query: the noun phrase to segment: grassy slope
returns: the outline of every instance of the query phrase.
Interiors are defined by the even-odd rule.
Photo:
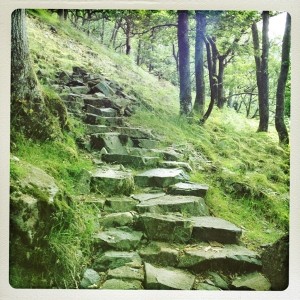
[[[289,152],[277,146],[277,136],[273,129],[270,134],[256,133],[257,122],[253,120],[248,120],[231,110],[218,111],[214,110],[211,117],[203,127],[198,126],[195,120],[191,122],[178,117],[178,89],[167,82],[159,80],[136,66],[132,60],[124,55],[119,55],[90,39],[66,24],[61,25],[56,18],[42,13],[39,17],[43,22],[30,18],[28,22],[29,40],[36,71],[41,70],[44,76],[53,79],[55,73],[59,70],[71,71],[73,65],[79,65],[95,73],[100,72],[110,79],[115,80],[122,85],[128,94],[133,94],[139,99],[151,105],[155,110],[141,109],[131,118],[131,122],[136,125],[152,128],[154,132],[162,136],[166,144],[173,144],[181,148],[194,167],[193,180],[208,183],[211,187],[207,198],[207,202],[213,214],[231,221],[245,229],[243,241],[251,247],[256,248],[261,244],[272,242],[284,233],[288,229],[289,157]],[[71,172],[57,174],[57,168],[69,169],[61,166],[59,157],[52,157],[48,160],[43,153],[45,145],[36,146],[32,143],[24,141],[24,148],[20,147],[16,154],[25,159],[34,162],[38,158],[38,165],[47,169],[62,183],[70,181]],[[89,164],[82,155],[77,151],[75,146],[58,145],[59,150],[68,147],[69,151],[75,151],[75,159],[78,163],[78,169],[83,165],[89,168]],[[27,147],[33,147],[36,151],[28,154]],[[55,26],[57,33],[51,33],[50,26]],[[42,152],[36,149],[42,146]],[[64,161],[69,164],[69,157]],[[56,162],[55,166],[50,161]]]

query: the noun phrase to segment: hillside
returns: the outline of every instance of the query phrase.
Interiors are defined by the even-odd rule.
[[[59,191],[55,208],[49,215],[52,225],[49,234],[30,255],[34,263],[29,267],[22,258],[12,263],[11,284],[17,287],[79,287],[84,268],[90,268],[95,246],[91,238],[97,230],[105,228],[105,222],[120,222],[109,220],[107,211],[99,204],[88,205],[82,200],[89,189],[86,182],[92,179],[87,174],[93,173],[96,168],[106,170],[111,167],[115,172],[130,172],[136,176],[158,164],[161,169],[166,160],[171,166],[182,167],[190,182],[210,187],[203,195],[209,216],[224,219],[240,230],[240,245],[260,255],[263,245],[273,243],[289,231],[289,149],[278,146],[278,138],[273,125],[268,133],[256,133],[258,119],[247,119],[230,108],[215,109],[204,126],[200,126],[197,115],[187,119],[179,116],[178,88],[165,80],[154,76],[136,65],[130,57],[116,53],[66,23],[62,23],[54,16],[41,12],[32,14],[27,19],[29,43],[34,69],[42,89],[49,99],[57,99],[66,105],[68,112],[68,128],[53,141],[38,142],[24,137],[14,128],[15,137],[12,142],[11,177],[12,192],[26,193],[32,196],[43,198],[34,184],[26,192],[20,183],[26,178],[30,168],[37,168],[53,178]],[[113,100],[106,105],[105,112],[118,111],[107,117],[125,118],[124,124],[112,119],[109,131],[114,135],[131,136],[115,128],[137,128],[134,134],[143,136],[132,138],[133,143],[144,143],[143,149],[130,154],[133,161],[114,164],[124,154],[115,138],[103,141],[100,132],[95,132],[94,140],[88,140],[93,129],[87,123],[86,113],[91,113],[92,124],[103,125],[95,116],[97,109],[85,107],[85,112],[80,105],[70,104],[70,93],[75,94],[74,86],[66,87],[65,77],[83,82],[85,77],[90,82],[99,78],[109,86],[112,99],[117,94],[122,100]],[[130,181],[115,186],[112,179],[97,187],[91,186],[92,192],[105,201],[118,192],[127,196],[153,192],[149,187],[145,188],[144,183],[138,185],[135,176],[135,183]],[[142,221],[133,219],[139,217],[135,213],[131,217],[125,209],[121,224],[136,222],[138,230]],[[167,185],[153,186],[155,192],[164,193],[169,190]],[[157,213],[155,204],[154,211],[143,208],[137,213]],[[26,277],[27,268],[32,268],[32,278]],[[143,251],[151,257],[151,246]],[[81,87],[79,94],[85,94],[86,85]],[[181,262],[185,267],[190,264],[187,258]],[[121,146],[132,147],[127,139]],[[187,241],[187,247],[193,248],[195,243]],[[20,241],[12,241],[17,250]],[[51,276],[47,276],[47,269],[51,266]],[[182,215],[193,213],[187,208]],[[106,145],[106,152],[102,152],[102,143]],[[50,245],[49,249],[43,249],[42,244]],[[147,268],[156,273],[147,263]],[[47,223],[41,230],[47,230]],[[157,151],[150,154],[153,147]],[[201,281],[202,272],[197,278]],[[220,243],[227,244],[221,238]],[[181,254],[183,249],[178,246]],[[176,164],[176,160],[183,164]]]

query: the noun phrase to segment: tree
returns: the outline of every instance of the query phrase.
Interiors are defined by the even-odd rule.
[[[25,18],[25,9],[17,9],[12,14],[12,38],[11,42],[12,47],[11,56],[11,115],[12,135],[16,129],[17,130],[24,133],[27,137],[41,139],[48,139],[58,135],[60,130],[56,120],[51,114],[50,109],[48,108],[37,81],[36,76],[33,70],[30,59]],[[60,106],[61,120],[66,119],[66,111]],[[60,103],[53,104],[55,105]]]
[[[263,11],[262,16],[263,20],[262,37],[262,55],[261,59],[260,78],[260,87],[261,91],[259,99],[259,116],[260,120],[259,123],[258,132],[268,132],[269,114],[269,81],[268,68],[269,46],[269,38],[268,34],[269,26],[269,18],[270,16],[269,11]]]
[[[188,20],[188,11],[178,11],[178,28],[177,32],[178,42],[179,69],[180,98],[180,115],[190,115],[192,110],[191,93],[190,67],[190,57],[189,40],[188,33],[189,29]]]
[[[279,142],[283,144],[289,144],[289,139],[288,132],[284,121],[285,91],[288,75],[290,63],[290,57],[289,59],[290,54],[291,32],[291,17],[287,12],[285,30],[282,43],[282,49],[281,68],[278,80],[276,98],[275,126],[278,133],[279,138]]]
[[[206,32],[206,15],[200,11],[196,11],[195,17],[196,19],[196,26],[195,49],[195,71],[196,91],[196,95],[194,105],[194,110],[202,115],[204,114],[205,104],[205,93],[204,70],[204,61],[203,57],[204,45],[204,39]]]

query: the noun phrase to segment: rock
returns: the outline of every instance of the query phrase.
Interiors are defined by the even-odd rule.
[[[128,266],[124,266],[117,268],[110,270],[109,270],[107,275],[109,279],[112,278],[114,278],[124,280],[129,279],[143,281],[144,279],[144,272],[142,268],[135,268]]]
[[[100,257],[96,257],[93,266],[94,269],[98,271],[105,271],[108,269],[112,269],[120,267],[126,265],[132,264],[137,266],[142,265],[142,261],[139,255],[135,252],[113,251],[108,251],[98,256]]]
[[[134,188],[134,183],[132,174],[130,172],[120,171],[112,169],[104,170],[106,169],[98,169],[92,173],[91,182],[91,192],[101,193],[107,195],[115,195],[120,194],[129,195],[133,192]]]
[[[196,284],[195,282],[194,289],[197,290],[219,290],[221,289],[213,285],[211,285],[207,283],[201,282],[197,282]]]
[[[104,94],[107,97],[114,95],[114,92],[112,88],[107,85],[105,81],[102,81],[100,82],[90,89],[89,94],[92,94],[100,92]]]
[[[96,125],[86,124],[86,132],[87,134],[104,133],[108,133],[112,131],[111,127],[104,125]]]
[[[156,140],[141,138],[133,138],[133,143],[135,148],[136,147],[148,149],[152,149],[157,147],[158,142]]]
[[[117,113],[117,111],[115,109],[111,108],[98,108],[93,106],[89,104],[87,104],[86,103],[85,108],[86,113],[92,114],[100,116],[109,117],[116,117]]]
[[[193,229],[192,238],[196,241],[217,241],[217,242],[230,244],[234,243],[238,243],[240,237],[242,233],[242,230],[233,224],[225,220],[219,218],[208,216],[202,217],[191,217],[190,219],[193,224]]]
[[[152,169],[136,175],[134,179],[136,184],[142,187],[148,186],[159,187],[166,187],[181,181],[184,181],[189,179],[188,175],[186,175],[182,169],[170,169],[159,168],[155,169]]]
[[[156,198],[145,201],[143,201],[139,204],[136,207],[139,213],[149,212],[154,213],[162,214],[170,212],[179,212],[184,215],[205,216],[209,214],[208,209],[203,199],[199,197],[189,196],[175,196],[168,195]]]
[[[86,85],[81,81],[79,80],[72,80],[68,82],[67,85],[67,86],[71,87],[84,86]]]
[[[134,199],[140,201],[140,202],[145,201],[152,199],[158,198],[167,195],[164,193],[142,193],[140,194],[135,194],[131,196]]]
[[[74,75],[78,75],[83,76],[88,74],[88,72],[82,68],[77,66],[73,66],[73,73]]]
[[[127,154],[127,150],[125,147],[127,143],[127,140],[121,137],[121,140],[119,134],[115,132],[114,132],[109,133],[93,134],[91,136],[91,145],[92,149],[99,150],[103,148],[105,148],[109,153],[118,154]]]
[[[201,197],[205,197],[207,192],[209,188],[208,185],[194,183],[186,182],[180,182],[173,185],[168,188],[168,193],[174,195],[188,195]]]
[[[107,98],[103,95],[103,96],[99,94],[95,95],[82,95],[84,105],[90,105],[94,107],[101,108],[108,108],[113,106],[113,104],[111,100]]]
[[[149,263],[145,263],[145,284],[147,289],[163,289],[186,290],[191,290],[193,286],[195,280],[195,276],[188,272],[170,267],[166,268],[161,268],[155,267]]]
[[[273,244],[268,246],[262,253],[262,264],[263,266],[262,271],[265,276],[270,280],[271,284],[271,289],[280,291],[284,290],[288,287],[289,275],[289,235],[285,235]]]
[[[63,71],[58,72],[56,74],[56,79],[57,77],[60,81],[60,82],[65,84],[70,80],[70,76],[67,72]]]
[[[107,200],[100,195],[94,194],[89,193],[91,194],[81,195],[76,197],[76,198],[77,201],[81,201],[85,203],[93,206],[99,208],[97,209],[102,210],[106,201]]]
[[[143,233],[141,232],[131,230],[127,228],[118,229],[111,228],[107,230],[99,233],[94,236],[95,241],[99,244],[104,247],[111,247],[118,250],[122,250],[126,251],[136,249],[141,240]]]
[[[114,213],[103,216],[100,220],[100,225],[101,225],[107,228],[112,227],[125,226],[129,226],[133,224],[134,220],[134,214],[131,212],[121,212],[117,213]]]
[[[177,152],[173,149],[165,150],[155,149],[151,149],[152,151],[162,157],[164,160],[169,161],[178,161],[182,160],[183,156]]]
[[[149,263],[162,266],[176,266],[178,262],[179,251],[175,249],[173,245],[161,242],[151,242],[150,244],[139,250],[139,253],[143,260]]]
[[[224,290],[229,290],[229,286],[226,280],[220,275],[214,272],[208,272],[208,275],[211,280],[216,287],[221,289]]]
[[[188,172],[191,172],[192,170],[191,166],[187,163],[186,162],[170,161],[163,161],[160,163],[160,167],[165,168],[181,168]]]
[[[148,239],[153,240],[184,243],[190,240],[192,231],[192,223],[187,219],[180,216],[172,215],[165,215],[149,213],[145,213],[140,216],[142,222]]]
[[[89,88],[85,86],[74,86],[70,87],[71,92],[77,94],[86,94],[89,90]]]
[[[87,124],[96,125],[116,126],[120,126],[124,125],[124,119],[121,117],[106,117],[95,115],[96,114],[87,113],[86,116],[85,121]]]
[[[271,286],[269,280],[264,277],[261,273],[256,272],[237,277],[232,283],[233,288],[240,290],[245,290],[262,291],[266,291],[270,290]]]
[[[132,138],[141,139],[152,139],[155,137],[148,131],[140,128],[124,127],[115,127],[114,129],[120,133],[128,136]]]
[[[99,274],[95,270],[91,269],[87,269],[84,273],[83,277],[80,283],[80,287],[84,289],[91,288],[96,288],[99,286],[101,278]]]
[[[114,197],[112,198],[107,198],[106,205],[107,206],[103,209],[106,211],[122,212],[126,212],[135,210],[135,206],[139,203],[137,201],[127,197]]]
[[[105,282],[104,283],[100,288],[101,289],[121,290],[138,290],[143,289],[143,287],[140,281],[134,280],[128,280],[114,279],[110,279]]]
[[[244,247],[236,245],[225,245],[222,247],[213,247],[208,244],[203,243],[199,244],[197,248],[185,249],[183,255],[179,257],[179,262],[178,267],[186,268],[190,268],[198,272],[209,269],[212,270],[242,272],[255,271],[261,269],[261,262],[259,257],[257,253],[251,251]]]

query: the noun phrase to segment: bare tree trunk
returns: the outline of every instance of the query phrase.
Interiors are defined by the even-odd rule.
[[[188,11],[178,11],[178,29],[177,33],[178,37],[179,64],[179,73],[180,95],[180,115],[190,115],[192,111],[191,91],[190,70],[190,54],[188,32],[189,28],[188,21]]]
[[[196,27],[195,50],[195,69],[196,91],[196,95],[194,105],[194,110],[198,112],[202,115],[204,114],[205,104],[205,92],[204,69],[204,62],[203,58],[204,44],[204,37],[206,33],[206,17],[204,13],[200,11],[196,11]]]
[[[207,39],[205,37],[205,41],[207,56],[207,61],[209,74],[210,92],[210,101],[209,106],[206,112],[200,121],[200,124],[204,124],[210,115],[213,109],[215,101],[214,94],[214,89],[213,91],[214,86],[213,73],[212,58],[211,49],[211,45]]]
[[[176,65],[176,69],[178,73],[179,70],[179,63],[178,52],[176,52],[175,45],[173,42],[172,47],[172,52]]]
[[[291,32],[291,16],[287,13],[285,30],[283,38],[282,47],[282,51],[281,68],[278,80],[276,98],[276,104],[275,123],[276,129],[278,133],[279,139],[280,144],[289,144],[289,137],[287,129],[284,120],[284,105],[285,91],[288,74],[290,63],[290,54]]]
[[[139,66],[141,63],[141,49],[142,43],[141,39],[139,39],[137,53],[136,64]]]
[[[258,132],[268,132],[269,114],[269,81],[268,68],[269,46],[269,39],[268,35],[269,25],[269,11],[263,11],[262,15],[263,17],[263,21],[262,44],[262,49],[261,70],[261,74],[260,78],[261,82],[261,98],[259,102],[259,111],[260,119],[259,123]]]
[[[224,97],[224,90],[223,81],[224,75],[225,63],[224,65],[225,56],[219,56],[218,59],[219,63],[218,78],[218,85],[217,90],[218,88],[217,97],[217,104],[218,108],[222,109],[226,101],[226,100]]]

